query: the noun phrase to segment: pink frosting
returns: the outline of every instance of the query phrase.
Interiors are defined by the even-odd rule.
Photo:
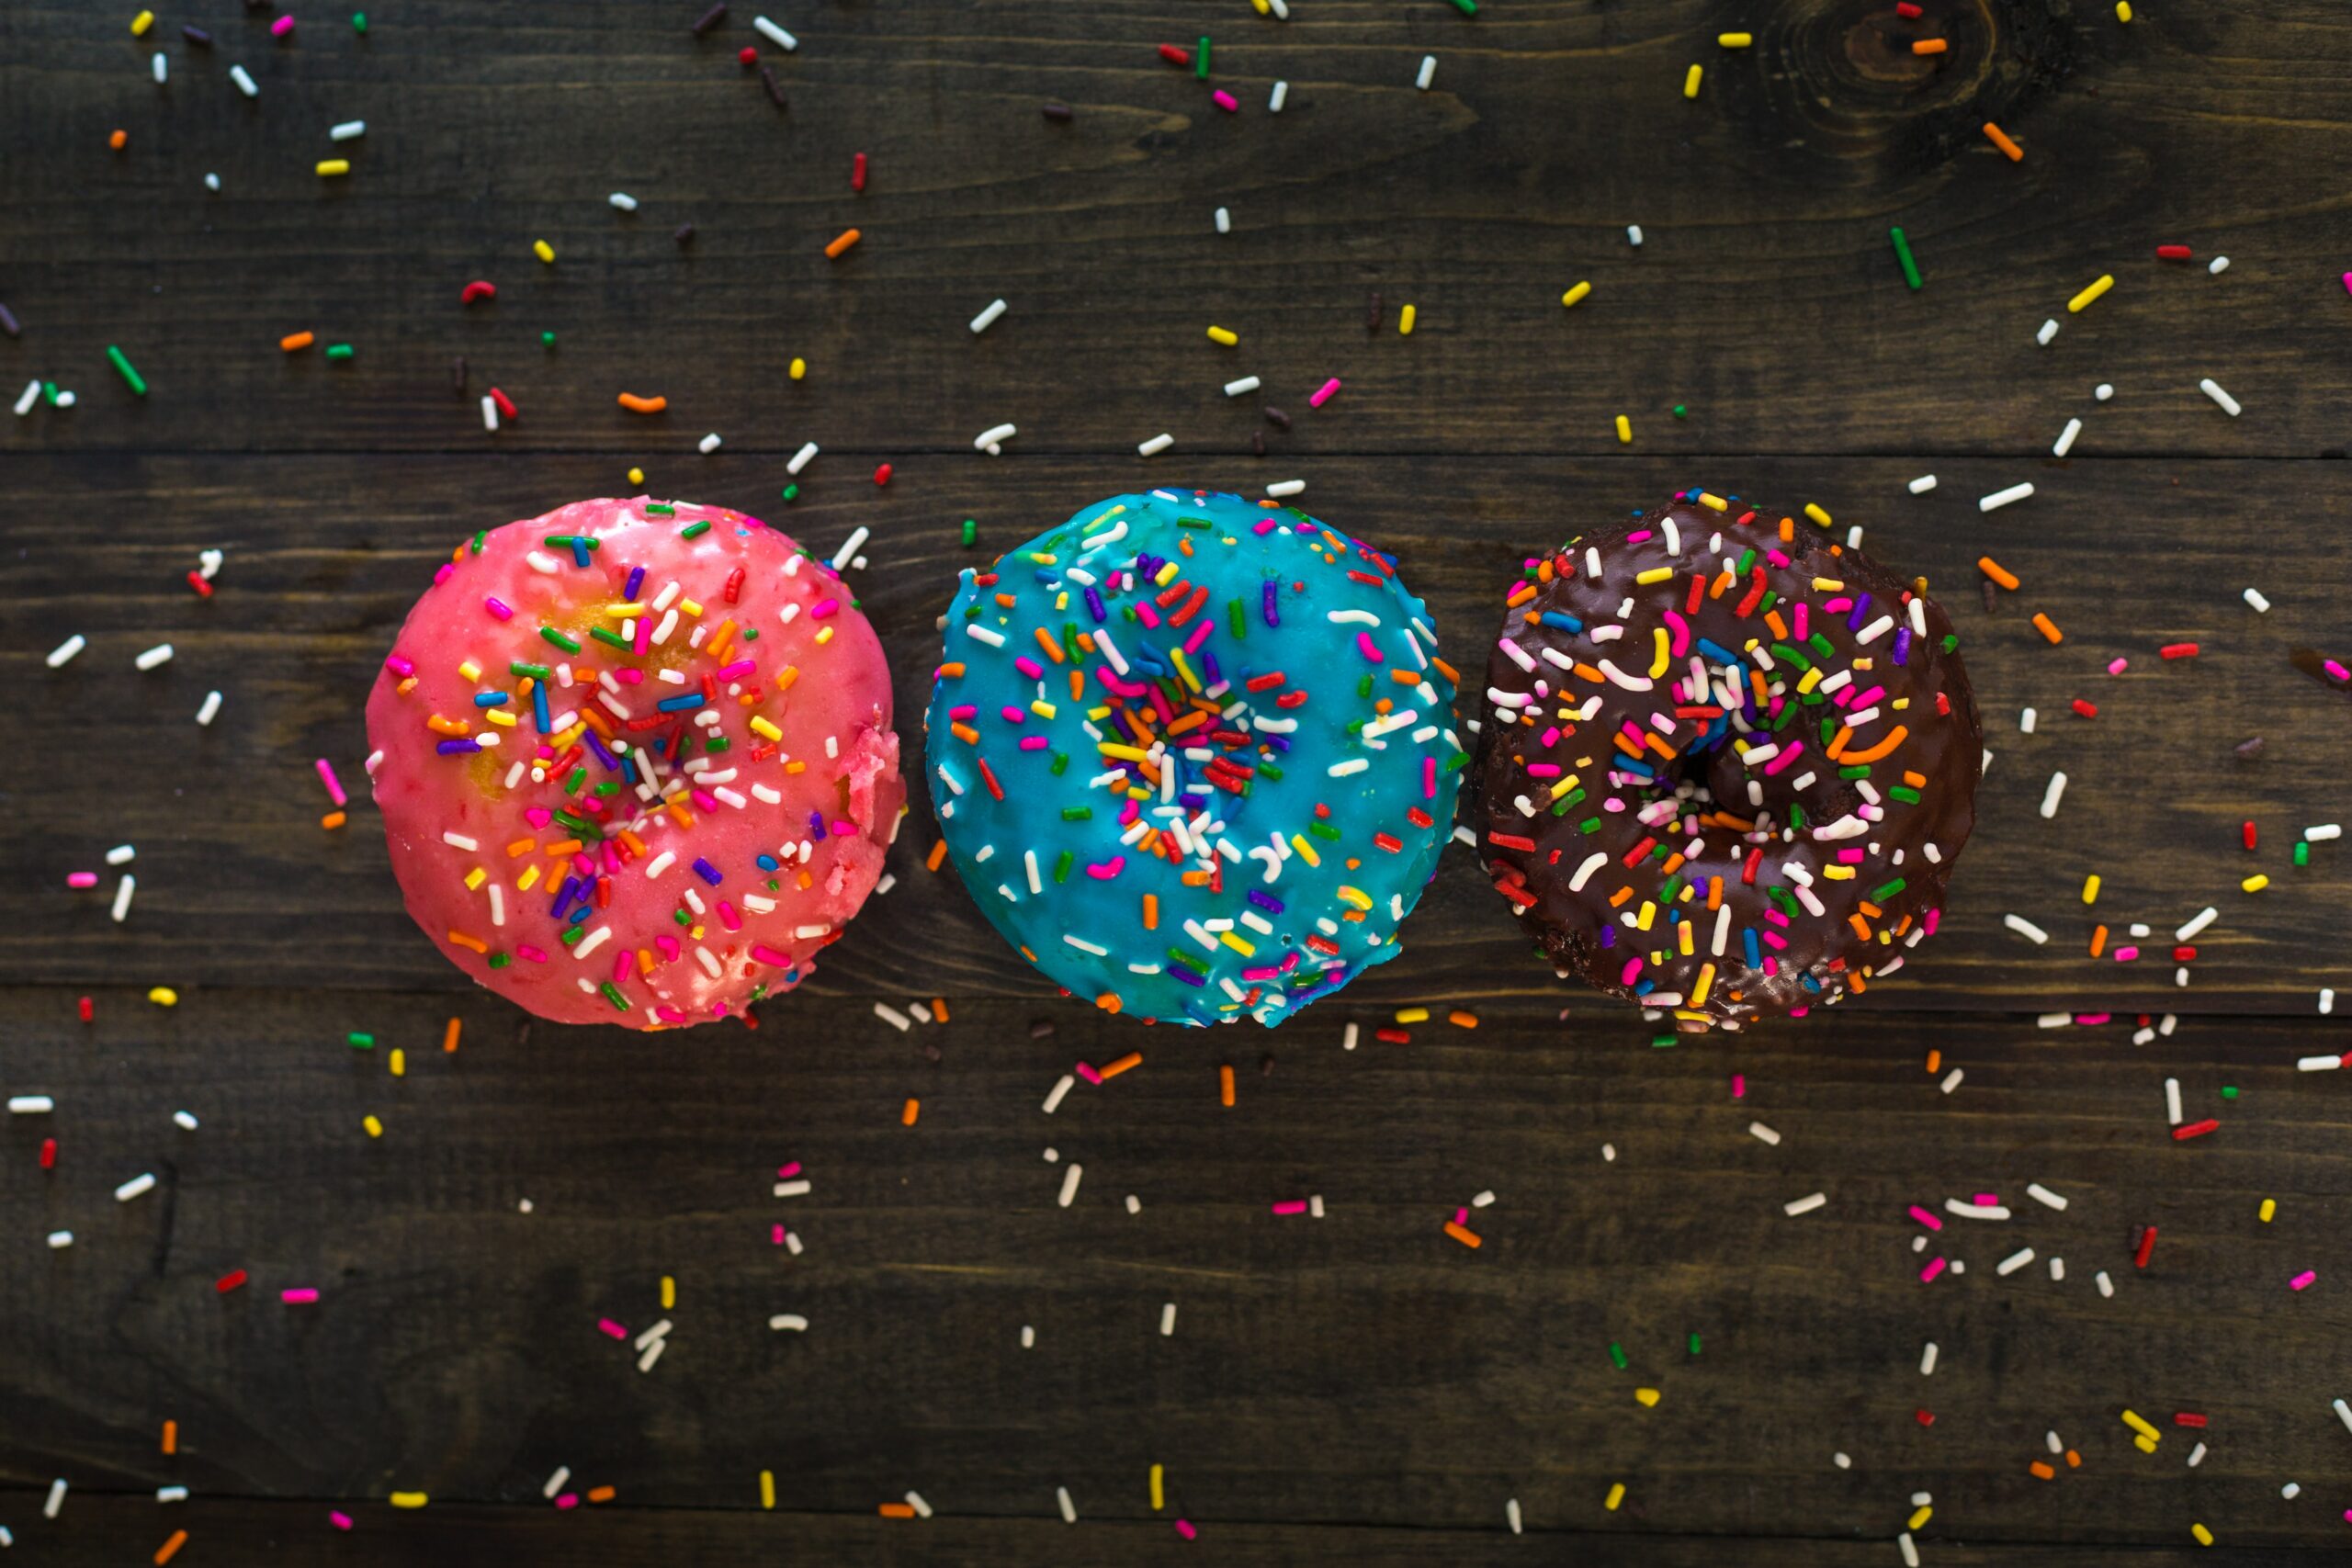
[[[797,985],[875,887],[904,807],[888,671],[877,638],[837,575],[786,536],[734,511],[674,502],[674,515],[648,514],[643,497],[584,501],[493,531],[461,548],[413,608],[367,705],[374,791],[408,910],[429,937],[473,978],[547,1019],[655,1028],[708,1021]],[[622,764],[616,742],[657,749],[662,795],[642,799],[637,779],[607,764],[592,739]],[[512,662],[548,667],[545,693],[554,735],[539,732],[528,675],[511,671]],[[577,879],[569,909],[588,908],[577,926],[552,914],[567,879]],[[597,540],[585,570],[551,536]],[[703,707],[664,713],[658,703],[700,694]],[[628,649],[589,637],[597,626],[628,640]],[[579,644],[574,653],[542,637],[546,626]],[[484,745],[480,752],[441,752],[451,739]],[[623,599],[632,570],[644,570],[635,600]],[[485,708],[474,698],[493,692],[508,700]]]

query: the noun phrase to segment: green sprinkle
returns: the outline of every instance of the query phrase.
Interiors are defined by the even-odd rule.
[[[1091,807],[1080,806],[1062,807],[1060,815],[1064,821],[1077,821],[1091,820],[1092,816]]]
[[[590,793],[599,798],[605,798],[618,792],[622,786],[616,781],[607,781],[597,784]]]
[[[510,661],[510,672],[518,676],[525,676],[543,681],[550,677],[551,670],[547,665],[519,661]]]
[[[351,1032],[346,1036],[347,1043],[354,1048],[362,1049],[372,1049],[375,1044],[375,1038],[372,1033],[361,1032]]]
[[[673,921],[683,928],[692,926],[692,918],[686,909],[682,906],[673,909]]]
[[[1237,598],[1228,603],[1228,618],[1230,634],[1237,640],[1246,640],[1247,615],[1244,602]]]
[[[1802,807],[1792,802],[1789,808],[1789,823],[1792,828],[1804,829],[1807,824],[1807,819]]]
[[[1626,1370],[1628,1366],[1628,1359],[1620,1343],[1612,1341],[1609,1346],[1609,1354],[1617,1370]]]
[[[1067,753],[1057,751],[1052,754],[1049,762],[1049,773],[1052,776],[1060,777],[1067,770],[1069,759]]]
[[[1284,776],[1283,770],[1273,764],[1262,761],[1257,765],[1258,775],[1272,782],[1282,782]]]
[[[1898,877],[1882,885],[1873,890],[1871,896],[1871,902],[1882,905],[1904,890],[1906,885],[1906,879]]]
[[[1330,841],[1338,841],[1341,837],[1340,831],[1336,826],[1322,820],[1310,821],[1307,830],[1318,838]]]
[[[1373,694],[1374,682],[1370,674],[1363,675],[1358,683],[1357,692],[1359,698],[1368,698]]]
[[[743,640],[748,641],[756,641],[760,636],[760,630],[756,627],[744,627],[741,634]]]
[[[1870,766],[1865,765],[1840,766],[1837,775],[1841,779],[1853,779],[1869,778],[1871,771]]]
[[[552,331],[542,331],[540,338],[543,347],[551,348],[555,346],[556,341],[556,333]],[[333,355],[333,349],[328,352]]]
[[[1206,530],[1213,526],[1211,521],[1204,517],[1180,516],[1176,519],[1178,526]]]
[[[675,514],[675,504],[647,502],[644,510],[648,515],[672,516]]]
[[[1701,1336],[1695,1331],[1689,1335],[1689,1353],[1694,1357],[1702,1354],[1702,1346]]]
[[[1672,411],[1673,417],[1679,420],[1686,419],[1688,415],[1687,404],[1676,404]]]
[[[731,748],[731,740],[724,736],[710,736],[705,740],[705,750],[707,754],[714,754],[725,752]]]
[[[1745,548],[1735,568],[1735,576],[1745,577],[1757,557],[1757,551],[1752,547]]]
[[[569,653],[579,653],[582,647],[578,641],[551,626],[541,626],[538,634],[548,643]]]
[[[1922,796],[1919,791],[1909,786],[1902,785],[1889,786],[1888,793],[1892,798],[1907,805],[1917,805],[1921,803]]]
[[[1066,883],[1074,863],[1074,852],[1065,848],[1057,858],[1053,879],[1057,885]]]
[[[43,395],[49,406],[56,406],[59,400],[60,389],[55,381],[45,381],[42,385]]]
[[[487,966],[493,970],[498,970],[509,966],[513,961],[512,955],[503,951],[490,955]]]
[[[1670,1032],[1652,1036],[1650,1043],[1651,1047],[1655,1049],[1672,1048],[1677,1043],[1677,1036]]]
[[[1955,634],[1949,634],[1941,639],[1941,649],[1943,652],[1949,653],[1956,650],[1959,645],[1959,639]]]
[[[560,935],[559,940],[561,944],[568,947],[574,946],[584,938],[586,931],[585,924],[574,924],[568,927]]]
[[[600,983],[599,990],[619,1011],[626,1012],[630,1010],[630,1004],[613,983],[609,980]]]
[[[600,626],[590,628],[590,637],[626,652],[633,651],[629,641],[609,628]]]
[[[1922,287],[1922,278],[1902,227],[1889,227],[1889,236],[1909,288],[1916,290]]]
[[[591,841],[601,841],[605,836],[602,829],[594,821],[578,814],[559,808],[552,812],[553,818],[571,829],[576,834]]]
[[[1579,830],[1584,834],[1589,835],[1598,830],[1600,825],[1600,819],[1597,816],[1584,819],[1578,825]]]
[[[350,360],[354,355],[355,350],[351,344],[338,344],[328,346],[324,352],[325,357],[331,360]]]
[[[470,543],[470,554],[478,555],[481,552],[486,537],[487,530],[477,532],[472,537]]]
[[[1210,73],[1211,39],[1204,35],[1199,40],[1194,64],[1196,79],[1206,82]]]
[[[1477,10],[1477,0],[1452,0],[1455,6],[1464,16],[1476,17]]]
[[[784,487],[780,493],[781,500],[787,503],[795,502],[799,492],[799,488],[797,483],[790,483]]]
[[[967,517],[962,521],[960,527],[962,547],[967,548],[972,547],[976,542],[978,526],[975,519]]]
[[[352,15],[351,22],[355,31],[361,34],[367,33],[368,26],[368,17],[364,12],[356,12]]]
[[[696,537],[709,529],[712,525],[706,519],[690,524],[681,530],[681,537],[690,539]]]
[[[1441,772],[1450,773],[1458,772],[1468,765],[1470,759],[1469,754],[1464,751],[1456,751],[1441,767]]]
[[[582,764],[576,767],[573,773],[564,784],[562,793],[567,795],[575,794],[584,785],[587,780],[586,765]]]
[[[593,551],[600,548],[601,541],[594,537],[562,535],[543,536],[542,543],[547,546],[570,550],[576,542]]]
[[[2239,1096],[2239,1089],[2234,1086],[2225,1086],[2221,1090],[2222,1098],[2230,1100],[2235,1100]]]
[[[148,392],[147,384],[117,345],[108,344],[106,351],[107,355],[134,394],[143,397]]]
[[[2293,863],[2299,867],[2308,866],[2310,862],[2308,842],[2299,842],[2293,847]]]

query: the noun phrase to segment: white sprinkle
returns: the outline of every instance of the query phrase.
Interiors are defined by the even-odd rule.
[[[2107,1271],[2101,1270],[2095,1275],[2095,1280],[2103,1298],[2111,1298],[2114,1293],[2113,1284]]]
[[[2094,388],[2093,395],[2098,401],[2104,402],[2110,400],[2114,394],[2115,389],[2112,384],[2101,382]]]
[[[2053,773],[2046,787],[2040,807],[2040,815],[2046,819],[2053,818],[2060,803],[2067,782],[2067,776],[2062,770]]]
[[[2290,1482],[2282,1486],[2280,1495],[2283,1498],[2291,1500],[2299,1496],[2301,1490],[2300,1483]]]
[[[792,34],[764,16],[754,16],[753,28],[782,50],[788,51],[797,51],[797,40]]]
[[[1920,1559],[1910,1532],[1906,1530],[1898,1535],[1897,1540],[1906,1568],[1919,1568]]]
[[[1492,1205],[1496,1201],[1496,1194],[1490,1190],[1484,1190],[1471,1200],[1471,1207],[1482,1209]]]
[[[167,642],[156,645],[138,654],[134,660],[135,667],[141,671],[151,671],[170,660],[174,655],[172,645]]]
[[[1944,1205],[1947,1212],[1957,1217],[1993,1221],[2007,1221],[2010,1217],[2010,1211],[2005,1206],[1997,1204],[1978,1204],[1957,1199],[1947,1199]]]
[[[168,1485],[160,1487],[156,1490],[156,1500],[159,1505],[165,1504],[184,1503],[188,1499],[189,1489],[184,1485]]]
[[[1267,498],[1279,499],[1295,495],[1302,492],[1306,487],[1305,481],[1300,479],[1289,479],[1270,484],[1264,489]]]
[[[2267,613],[2271,605],[2267,597],[2255,588],[2249,587],[2244,591],[2243,596],[2245,602],[2258,613]]]
[[[2052,448],[2053,456],[2063,457],[2067,455],[2082,429],[2082,421],[2078,418],[2070,418]]]
[[[1005,440],[1010,438],[1017,433],[1017,427],[1010,422],[989,428],[975,438],[974,445],[976,448],[995,454],[995,450]]]
[[[2194,1468],[2200,1464],[2208,1451],[2206,1444],[2200,1441],[2193,1449],[2187,1461],[2188,1467]]]
[[[1175,1328],[1177,1307],[1173,1301],[1163,1304],[1159,1324],[1159,1332],[1162,1337],[1171,1337]]]
[[[1604,1162],[1613,1163],[1617,1157],[1617,1152],[1612,1144],[1605,1143],[1600,1146]]]
[[[1964,1069],[1955,1066],[1940,1080],[1939,1088],[1942,1094],[1949,1095],[1955,1091],[1963,1080]]]
[[[351,120],[338,123],[330,128],[329,134],[331,141],[338,142],[357,139],[364,136],[367,128],[365,120]],[[613,205],[621,206],[625,203],[632,209],[635,204],[633,199],[616,196]]]
[[[2338,1397],[2332,1402],[2332,1407],[2348,1430],[2352,1430],[2352,1405],[2348,1405],[2344,1398]]]
[[[649,879],[657,879],[675,863],[676,856],[674,852],[665,850],[647,863],[646,874]]]
[[[28,382],[25,389],[14,406],[14,411],[17,417],[23,417],[29,413],[40,399],[42,388],[40,380],[37,378]]]
[[[2023,482],[1986,495],[1979,499],[1980,513],[1988,513],[2020,500],[2028,498],[2035,493],[2034,486],[2030,482]]]
[[[665,1337],[655,1340],[647,1347],[638,1359],[636,1368],[642,1373],[649,1372],[664,1353],[668,1340]]]
[[[783,1332],[805,1332],[808,1325],[808,1319],[803,1315],[793,1314],[777,1314],[767,1319],[770,1330]]]
[[[1427,91],[1432,85],[1437,64],[1434,55],[1425,55],[1420,63],[1416,80],[1416,85],[1419,90]]]
[[[2064,1443],[2053,1428],[2045,1432],[2045,1442],[2050,1452],[2053,1454],[2063,1454],[2064,1450]]]
[[[1277,80],[1272,88],[1268,107],[1270,113],[1281,113],[1287,97],[1287,82],[1283,80]]]
[[[551,1499],[560,1493],[571,1475],[569,1466],[560,1465],[543,1484],[543,1496]]]
[[[2208,378],[2200,380],[2199,388],[2227,414],[2235,418],[2241,412],[2241,405],[2213,379]]]
[[[1173,435],[1168,433],[1162,433],[1139,444],[1136,449],[1139,457],[1149,457],[1166,450],[1173,445]]]
[[[2039,1014],[2036,1018],[2036,1027],[2043,1030],[2066,1027],[2071,1021],[2072,1015],[2063,1011],[2059,1012]]]
[[[1057,1506],[1064,1522],[1074,1525],[1077,1521],[1077,1515],[1071,1496],[1066,1486],[1057,1486],[1056,1492]]]
[[[2217,910],[2214,907],[2209,906],[2177,930],[2176,941],[2186,943],[2205,930],[2217,917]]]
[[[470,837],[445,829],[442,835],[443,843],[470,852],[479,849],[478,841]]]
[[[110,913],[114,922],[120,923],[124,921],[129,911],[136,886],[134,875],[126,874],[119,880]]]
[[[1511,1533],[1516,1536],[1522,1533],[1522,1517],[1521,1506],[1516,1498],[1510,1498],[1506,1504],[1506,1519]]]
[[[933,1517],[933,1510],[919,1493],[910,1490],[904,1495],[905,1500],[915,1511],[919,1517],[926,1519]]]
[[[2164,1082],[2168,1124],[2175,1126],[2180,1125],[2184,1119],[2179,1083],[2177,1078],[2167,1077]]]
[[[2018,726],[2021,734],[2034,734],[2037,716],[2037,710],[2030,705],[2021,709]]]
[[[499,429],[499,415],[495,401],[486,394],[481,400],[481,414],[485,431],[494,433]]]
[[[47,655],[46,666],[51,670],[61,668],[78,655],[87,645],[85,637],[78,633],[71,636]]]
[[[1750,1123],[1747,1129],[1751,1135],[1770,1145],[1776,1146],[1781,1142],[1781,1135],[1775,1130],[1758,1120]]]
[[[2303,835],[2306,840],[2313,842],[2335,840],[2340,838],[2343,830],[2340,824],[2329,823],[2306,827]]]
[[[1220,206],[1215,211],[1215,224],[1216,231],[1221,234],[1230,233],[1230,214],[1227,208]]]
[[[1996,1267],[1996,1274],[2005,1277],[2030,1264],[2037,1255],[2031,1247],[2024,1247],[2002,1259]]]
[[[2332,987],[2321,987],[2318,996],[2317,1010],[2322,1015],[2332,1014],[2335,998],[2335,993]]]
[[[1840,1471],[1851,1469],[1851,1461],[1849,1456],[1842,1451],[1833,1452],[1833,1462]]]
[[[127,1202],[145,1194],[156,1186],[156,1179],[153,1173],[143,1173],[119,1186],[113,1193],[118,1202]]]
[[[969,322],[969,330],[976,335],[984,332],[1005,313],[1008,307],[1005,299],[998,298],[978,313]]]
[[[810,1179],[803,1177],[777,1182],[774,1185],[773,1195],[777,1198],[805,1196],[810,1192],[812,1184]]]
[[[1327,775],[1333,777],[1349,776],[1367,771],[1370,765],[1369,759],[1357,758],[1332,764],[1327,769]]]
[[[2230,258],[2225,255],[2217,255],[2209,265],[2209,275],[2217,276],[2227,270],[2230,265]]]
[[[7,1109],[11,1114],[47,1114],[54,1111],[54,1101],[52,1097],[46,1095],[22,1095],[11,1097],[7,1102]]]
[[[1075,1079],[1072,1075],[1063,1074],[1043,1101],[1042,1111],[1046,1114],[1053,1114],[1074,1085]]]
[[[221,187],[221,182],[216,173],[208,173],[204,177],[204,182],[209,191],[218,192]]]
[[[43,1517],[53,1520],[57,1517],[67,1492],[67,1482],[62,1477],[52,1482],[42,1508]],[[2338,1401],[2339,1407],[2343,1402]]]
[[[635,1348],[641,1350],[650,1344],[666,1337],[673,1329],[674,1325],[669,1318],[660,1319],[637,1337],[633,1343]]]
[[[1919,1365],[1920,1375],[1931,1375],[1935,1369],[1939,1354],[1939,1347],[1935,1341],[1927,1341],[1924,1346]]]
[[[2297,1059],[2297,1071],[2305,1072],[2336,1070],[2343,1066],[2343,1057],[2337,1055],[2307,1055]]]
[[[1351,1051],[1357,1049],[1360,1037],[1360,1026],[1356,1022],[1351,1021],[1343,1027],[1342,1044],[1344,1050]]]
[[[2036,945],[2047,944],[2048,934],[2045,931],[2017,914],[2009,913],[2003,917],[2005,927],[2026,938]]]
[[[232,80],[243,96],[251,99],[258,96],[258,88],[252,76],[242,64],[232,64],[230,73]]]
[[[196,722],[200,726],[209,727],[217,716],[222,705],[222,694],[218,689],[209,693],[196,716]]]
[[[1126,1213],[1132,1215],[1138,1213],[1141,1207],[1140,1201],[1137,1195],[1130,1193],[1125,1197],[1124,1203]]]
[[[820,451],[819,445],[811,441],[804,444],[787,463],[786,470],[789,475],[797,476]]]
[[[1223,391],[1229,397],[1239,396],[1258,389],[1261,385],[1261,378],[1251,375],[1224,384]]]
[[[1919,476],[1909,481],[1907,487],[1909,492],[1916,495],[1928,492],[1936,489],[1938,481],[1934,474],[1930,473]]]
[[[1024,1325],[1022,1328],[1020,1337],[1022,1348],[1025,1349],[1034,1348],[1035,1340],[1035,1333],[1033,1325]]]
[[[1596,852],[1579,864],[1569,884],[1571,893],[1579,891],[1591,875],[1608,863],[1609,857],[1607,852]]]
[[[53,1250],[60,1250],[71,1247],[74,1241],[74,1233],[69,1230],[59,1230],[48,1234],[46,1238],[48,1247]]]
[[[830,561],[833,570],[838,574],[846,569],[870,536],[870,531],[865,525],[860,525],[853,530]]]
[[[192,1113],[184,1110],[174,1111],[172,1118],[175,1124],[187,1131],[196,1131],[199,1124],[198,1118]]]
[[[906,1014],[884,1003],[877,1001],[873,1004],[873,1010],[876,1016],[902,1032],[909,1032],[912,1023]]]
[[[722,437],[716,432],[706,434],[697,444],[698,451],[704,455],[708,455],[718,450],[722,444]]]
[[[1643,244],[1643,231],[1639,224],[1628,225],[1626,232],[1629,243],[1637,248]]]
[[[160,51],[153,53],[151,60],[151,66],[153,81],[159,85],[166,84],[168,77],[168,63],[166,55]]]
[[[1075,1198],[1082,1174],[1082,1165],[1073,1162],[1066,1172],[1057,1199],[1057,1207],[1069,1208]]]
[[[1783,1204],[1785,1214],[1793,1217],[1815,1211],[1826,1205],[1827,1200],[1825,1192],[1816,1192],[1805,1197]]]
[[[2047,346],[2054,338],[2059,329],[2059,322],[2054,318],[2046,320],[2036,334],[2036,342],[2042,346]]]
[[[967,637],[992,648],[1002,648],[1005,644],[1003,634],[974,623],[967,623],[966,628]]]
[[[2030,1183],[2027,1189],[2028,1195],[2045,1206],[2056,1211],[2064,1212],[2068,1207],[2068,1200],[2038,1183]]]

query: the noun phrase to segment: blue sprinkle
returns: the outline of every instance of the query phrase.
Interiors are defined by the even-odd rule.
[[[1733,666],[1741,666],[1743,662],[1739,655],[1711,639],[1701,637],[1696,640],[1696,645],[1703,655],[1717,663]]]
[[[534,682],[532,692],[536,726],[538,733],[545,734],[551,732],[551,717],[547,698],[545,682]]]
[[[1573,634],[1581,633],[1583,629],[1582,620],[1559,611],[1544,611],[1539,616],[1541,624],[1565,629]]]
[[[693,868],[708,885],[717,886],[722,881],[721,873],[705,858],[697,857],[693,863]]]
[[[671,713],[688,711],[702,707],[706,702],[704,695],[697,692],[661,700],[657,703],[657,707],[661,712]]]
[[[763,871],[772,873],[780,869],[780,862],[772,855],[763,852],[755,857],[755,863]]]
[[[1751,969],[1761,969],[1761,958],[1757,933],[1753,928],[1743,927],[1741,933],[1744,953],[1747,965]]]
[[[573,535],[571,539],[571,547],[576,568],[586,569],[590,564],[590,559],[587,540],[583,536]]]
[[[484,692],[475,694],[472,700],[476,707],[486,708],[505,705],[511,699],[509,694],[503,692]]]

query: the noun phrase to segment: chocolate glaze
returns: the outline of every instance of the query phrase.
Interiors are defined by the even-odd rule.
[[[1732,500],[1719,512],[1690,491],[1645,515],[1593,530],[1530,569],[1515,589],[1488,665],[1477,781],[1482,859],[1563,976],[1672,1012],[1678,1028],[1695,1031],[1832,1002],[1900,966],[1903,951],[1934,931],[1951,869],[1970,833],[1982,757],[1982,725],[1948,615],[1933,601],[1808,525]],[[1866,758],[1867,778],[1843,778],[1830,746]],[[1719,696],[1735,667],[1745,691],[1736,715],[1724,713]],[[1689,689],[1692,657],[1703,660],[1710,690],[1695,701]],[[1838,742],[1845,717],[1874,708],[1856,735]],[[1653,779],[1618,744],[1637,735]],[[1778,750],[1752,765],[1742,750]],[[1677,923],[1691,925],[1687,956]]]

